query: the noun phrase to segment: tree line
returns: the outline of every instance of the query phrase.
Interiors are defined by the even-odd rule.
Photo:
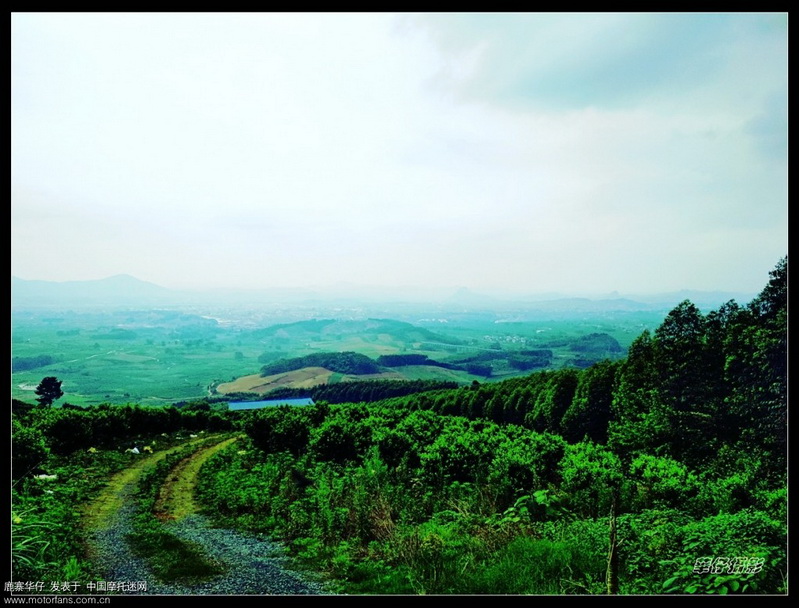
[[[317,385],[309,389],[301,388],[280,387],[271,391],[267,395],[269,399],[297,398],[310,397],[315,401],[322,401],[332,404],[348,403],[371,402],[400,397],[428,391],[448,389],[454,389],[458,387],[458,383],[451,381],[423,380],[367,380],[365,381],[351,381],[332,384]]]
[[[323,367],[331,371],[345,374],[360,375],[381,373],[382,369],[374,360],[362,354],[353,352],[341,352],[339,353],[314,353],[300,357],[279,360],[265,365],[261,369],[261,376],[266,376],[293,371],[307,367]]]

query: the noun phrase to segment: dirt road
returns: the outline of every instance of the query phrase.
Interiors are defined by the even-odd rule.
[[[112,477],[106,489],[86,508],[83,519],[89,555],[105,577],[105,581],[126,582],[131,595],[163,594],[182,595],[301,595],[326,593],[321,583],[309,580],[308,575],[292,571],[280,545],[262,536],[244,534],[234,530],[213,527],[208,519],[199,514],[199,506],[193,498],[199,471],[204,462],[236,441],[238,437],[196,438],[180,446],[143,456],[137,463]],[[134,555],[127,543],[135,513],[134,493],[143,474],[168,455],[194,444],[198,449],[173,467],[160,489],[153,516],[160,520],[166,531],[202,550],[209,559],[221,566],[223,573],[203,581],[159,581],[152,573],[146,561]]]

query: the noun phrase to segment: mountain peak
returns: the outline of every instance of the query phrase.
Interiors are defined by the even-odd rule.
[[[12,306],[39,307],[128,306],[161,304],[170,299],[174,292],[158,285],[141,280],[125,273],[97,280],[69,281],[59,282],[36,280],[26,280],[12,277]]]

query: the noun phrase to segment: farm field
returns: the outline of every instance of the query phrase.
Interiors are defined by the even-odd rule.
[[[422,312],[404,315],[415,322],[371,318],[353,319],[352,311],[313,311],[331,317],[270,324],[267,313],[260,313],[261,328],[253,328],[249,316],[221,323],[210,310],[202,314],[177,310],[38,311],[20,310],[12,315],[12,398],[33,401],[35,387],[45,375],[62,379],[66,402],[82,406],[102,403],[160,405],[207,396],[215,387],[222,393],[238,390],[245,384],[257,393],[284,386],[299,388],[324,383],[366,378],[347,378],[327,372],[305,372],[254,383],[246,378],[257,376],[263,363],[315,353],[352,351],[374,358],[395,354],[419,354],[446,363],[539,349],[551,351],[550,369],[585,364],[584,355],[573,350],[575,340],[598,332],[613,337],[624,350],[635,332],[659,321],[659,315],[651,312],[620,316],[618,322],[607,318],[561,320],[498,322],[494,314],[453,315],[449,322],[425,320]],[[490,375],[432,366],[408,366],[384,371],[383,378],[420,380],[448,380],[466,384],[476,380],[497,380],[529,372],[530,368],[514,369],[506,358],[490,359]],[[346,318],[333,319],[335,312]],[[608,354],[621,356],[623,351]]]

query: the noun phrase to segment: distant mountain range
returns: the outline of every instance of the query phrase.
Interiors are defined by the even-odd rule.
[[[704,310],[715,309],[732,298],[741,304],[748,303],[756,294],[721,292],[685,291],[650,295],[636,295],[624,297],[617,293],[604,297],[570,297],[558,294],[505,295],[499,296],[482,294],[463,287],[431,290],[400,288],[374,288],[349,285],[346,289],[340,285],[329,288],[305,288],[289,289],[180,291],[170,289],[124,274],[97,280],[56,282],[24,279],[12,276],[11,289],[12,308],[76,309],[85,308],[133,308],[190,305],[240,305],[244,303],[334,303],[345,302],[350,305],[365,302],[405,303],[412,302],[433,304],[440,309],[483,310],[525,309],[546,312],[568,311],[586,313],[659,310],[670,309],[686,298]]]
[[[108,306],[119,307],[149,305],[161,305],[170,301],[177,303],[180,299],[179,294],[169,289],[122,274],[98,280],[56,282],[35,280],[28,280],[12,277],[11,292],[12,307],[61,308]]]

